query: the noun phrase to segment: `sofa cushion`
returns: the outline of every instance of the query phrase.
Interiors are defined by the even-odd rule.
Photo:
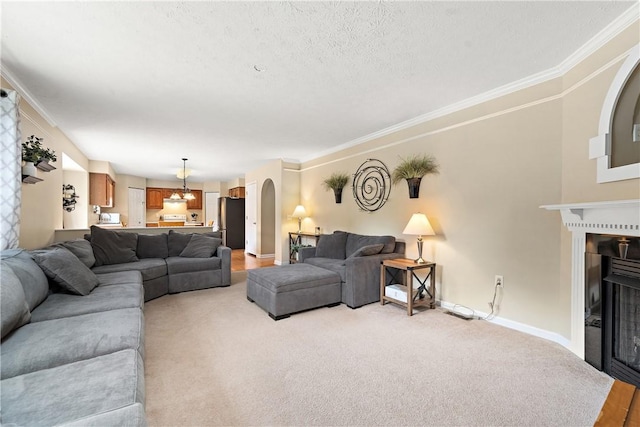
[[[384,246],[384,244],[381,243],[377,244],[367,245],[360,248],[347,258],[350,258],[375,255],[380,253]]]
[[[81,296],[69,294],[55,293],[50,295],[45,302],[44,302],[31,313],[31,323],[36,322],[112,310],[127,308],[143,308],[144,304],[144,290],[140,278],[138,283],[128,283],[114,284],[106,286],[97,286],[88,296]]]
[[[189,242],[191,238],[191,233],[184,233],[176,232],[173,230],[169,230],[168,237],[168,257],[175,257],[180,256],[180,254],[185,248]]]
[[[31,316],[24,292],[23,288],[18,278],[9,266],[3,266],[0,269],[0,325],[1,337],[3,338],[12,331],[29,322]],[[3,359],[2,364],[5,364]]]
[[[304,263],[323,268],[334,272],[339,274],[342,282],[346,282],[346,269],[345,260],[340,260],[329,258],[316,257],[312,257],[306,259]]]
[[[319,238],[316,249],[316,257],[339,259],[344,260],[346,257],[345,246],[349,233],[337,232],[339,233],[321,235]]]
[[[350,256],[362,247],[370,245],[382,243],[384,245],[380,253],[392,253],[395,248],[395,236],[368,236],[350,233],[348,233],[345,247],[346,257]]]
[[[0,381],[2,392],[2,423],[8,425],[56,425],[117,410],[137,403],[144,404],[144,368],[142,358],[136,350],[124,350],[118,352],[31,373]],[[126,422],[121,425],[131,425]]]
[[[72,252],[79,260],[89,268],[93,267],[96,261],[90,241],[83,239],[76,239],[70,241],[62,242],[54,244],[53,246],[60,246],[65,248]]]
[[[184,250],[180,253],[179,257],[207,258],[211,257],[222,243],[222,239],[207,236],[200,234],[193,234]]]
[[[117,264],[138,261],[136,254],[138,234],[134,233],[109,230],[96,226],[91,226],[91,243],[96,260],[95,266]]]
[[[70,251],[63,247],[53,247],[48,249],[32,251],[32,256],[36,262],[49,278],[66,291],[80,295],[88,295],[94,287],[98,285],[98,280],[94,273],[84,264]]]
[[[221,258],[217,257],[203,258],[170,257],[166,259],[168,273],[169,275],[199,271],[220,270],[222,263]]]
[[[166,232],[158,235],[151,235],[139,234],[138,237],[136,254],[139,259],[152,258],[159,258],[163,259],[168,257],[168,236]]]
[[[49,285],[48,280],[42,269],[38,266],[29,253],[20,249],[15,250],[8,250],[2,251],[2,268],[9,266],[18,278],[22,285],[27,303],[30,311],[31,311],[45,300],[49,292]]]
[[[144,359],[144,321],[142,311],[136,307],[127,309],[113,310],[28,324],[16,331],[1,345],[1,378],[4,379],[40,370],[88,359],[126,349],[135,349]]]
[[[165,259],[155,258],[148,258],[146,259],[140,259],[138,262],[121,264],[105,265],[99,267],[95,267],[91,270],[96,274],[128,271],[138,271],[142,274],[142,278],[144,281],[153,279],[167,275],[167,269]]]

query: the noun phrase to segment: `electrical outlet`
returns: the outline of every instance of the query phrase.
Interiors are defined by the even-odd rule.
[[[505,287],[504,286],[504,279],[502,275],[495,275],[495,286]]]
[[[633,133],[632,138],[633,142],[640,142],[640,124],[634,124],[633,127]]]

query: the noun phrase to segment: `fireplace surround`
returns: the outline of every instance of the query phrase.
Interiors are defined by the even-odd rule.
[[[560,211],[563,223],[571,233],[572,238],[571,285],[571,331],[569,349],[581,358],[585,359],[585,322],[586,296],[585,292],[587,276],[586,272],[587,234],[623,237],[640,237],[640,199],[626,200],[550,205],[540,207],[552,211]]]

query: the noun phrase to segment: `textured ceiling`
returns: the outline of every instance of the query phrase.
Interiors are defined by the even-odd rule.
[[[304,160],[373,133],[557,66],[636,2],[321,2],[1,2],[2,68],[28,91],[54,122],[90,159],[110,161],[116,172],[159,179],[173,179],[183,157],[189,158],[190,181],[227,180],[241,176],[274,158]]]

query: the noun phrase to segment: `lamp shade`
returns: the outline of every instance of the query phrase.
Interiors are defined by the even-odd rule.
[[[420,236],[435,235],[435,233],[425,214],[421,213],[414,213],[405,228],[402,234],[409,235],[416,235]]]
[[[297,218],[300,219],[308,217],[305,209],[304,206],[300,205],[297,205],[292,215],[293,218]]]

